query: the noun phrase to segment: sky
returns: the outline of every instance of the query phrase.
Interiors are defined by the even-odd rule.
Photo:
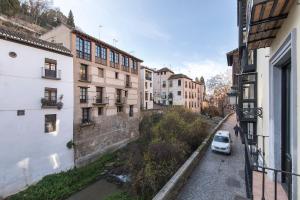
[[[113,44],[113,40],[117,39],[116,46],[121,49],[131,53],[144,61],[143,65],[158,69],[164,67],[169,67],[176,73],[183,73],[193,78],[203,76],[207,79],[217,74],[224,72],[229,69],[227,65],[226,57],[226,53],[237,47],[236,0],[53,0],[53,7],[59,7],[62,12],[67,16],[70,9],[73,11],[76,26],[80,27],[83,31],[108,43]]]

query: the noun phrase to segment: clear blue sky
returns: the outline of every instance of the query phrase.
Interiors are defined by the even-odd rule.
[[[203,75],[206,79],[227,69],[228,70],[225,53],[237,47],[236,8],[236,0],[54,0],[54,6],[59,7],[66,16],[71,8],[75,18],[75,23],[85,32],[98,38],[100,32],[100,37],[103,41],[113,44],[113,38],[118,39],[117,47],[129,52],[133,51],[135,56],[141,58],[147,66],[154,68],[169,67],[178,73],[185,73],[193,78]],[[103,28],[98,28],[100,24]]]

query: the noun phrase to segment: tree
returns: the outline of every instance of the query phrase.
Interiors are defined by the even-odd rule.
[[[20,4],[19,0],[0,0],[0,13],[2,13],[9,16],[13,16],[18,13],[18,12],[20,8]]]
[[[72,11],[70,10],[68,15],[67,24],[68,25],[72,27],[75,27],[74,18]]]

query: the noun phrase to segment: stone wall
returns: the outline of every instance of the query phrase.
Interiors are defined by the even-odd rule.
[[[129,142],[135,140],[139,135],[139,115],[137,114],[133,117],[128,117],[128,115],[124,113],[118,114],[117,115],[100,117],[101,118],[97,119],[95,124],[83,127],[79,125],[77,127],[75,126],[74,134],[75,164],[77,166],[82,166],[97,159],[101,154],[118,149],[124,146]]]

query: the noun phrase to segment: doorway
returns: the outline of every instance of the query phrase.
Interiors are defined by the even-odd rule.
[[[281,104],[281,161],[282,161],[281,165],[281,169],[284,171],[291,172],[292,170],[291,144],[291,126],[290,128],[291,104],[291,64],[289,60],[287,63],[283,65],[282,69],[281,90],[281,96],[282,100]],[[282,184],[288,195],[289,199],[291,199],[291,189],[292,183],[291,176],[288,175],[284,173],[282,173]]]

